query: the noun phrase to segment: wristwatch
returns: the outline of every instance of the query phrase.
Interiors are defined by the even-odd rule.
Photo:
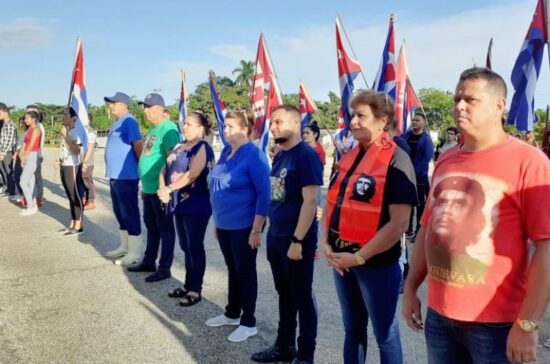
[[[295,236],[293,236],[291,240],[292,243],[300,244],[301,245],[303,241],[303,239],[299,239]]]
[[[360,256],[359,252],[355,252],[357,253],[354,253],[354,256],[357,264],[359,265],[363,265],[367,262]]]
[[[520,328],[524,331],[528,333],[531,333],[535,331],[539,328],[541,324],[530,320],[521,319],[517,318],[516,322]]]

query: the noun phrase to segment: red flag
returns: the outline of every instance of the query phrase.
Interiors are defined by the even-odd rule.
[[[264,97],[264,90],[271,88],[272,84],[274,87],[274,97],[276,97],[279,104],[282,104],[282,99],[276,77],[263,35],[263,32],[260,36],[257,53],[255,72],[250,94],[250,104],[256,119],[255,129],[253,137],[255,139],[259,138],[262,134],[264,121],[266,112]]]
[[[281,105],[282,103],[279,97],[276,93],[276,88],[273,83],[270,85],[268,96],[265,119],[264,118],[263,127],[261,132],[259,146],[262,151],[266,154],[269,139],[270,127],[270,123],[272,111],[277,107]]]
[[[399,54],[396,67],[396,95],[395,106],[396,132],[397,135],[401,134],[404,130],[404,122],[405,100],[405,94],[407,85],[408,69],[406,58],[405,44],[403,41]]]

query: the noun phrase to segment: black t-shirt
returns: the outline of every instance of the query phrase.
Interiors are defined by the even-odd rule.
[[[407,140],[407,142],[410,148],[410,159],[414,161],[416,157],[417,147],[419,141],[423,134],[423,133],[417,135],[413,133],[410,133],[409,137]]]
[[[394,204],[408,204],[414,206],[418,204],[415,175],[414,169],[410,158],[408,154],[403,150],[398,145],[389,163],[383,195],[381,215],[378,230],[390,221],[389,205]],[[374,256],[366,261],[365,265],[372,267],[385,267],[390,265],[399,260],[401,253],[401,244],[398,240],[391,248]],[[335,232],[339,231],[338,224],[339,219],[331,217],[331,222],[330,231]],[[360,248],[357,243],[340,251],[356,252]],[[352,166],[357,166],[365,153],[359,153]],[[334,233],[329,233],[329,240],[334,250]],[[347,173],[352,175],[354,167]],[[344,179],[342,184],[347,183],[347,179]],[[340,191],[346,191],[344,186]]]
[[[320,160],[317,154],[310,146],[303,142],[301,142],[287,152],[283,150],[276,154],[273,161],[270,177],[271,183],[271,198],[269,208],[269,234],[276,236],[285,236],[292,237],[295,231],[303,202],[302,192],[302,188],[306,186],[315,185],[321,186],[323,183],[323,168]],[[312,225],[308,231],[308,234],[313,231],[317,232],[317,220],[314,219]]]

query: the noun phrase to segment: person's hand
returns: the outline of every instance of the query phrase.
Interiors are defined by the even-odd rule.
[[[258,249],[261,245],[261,233],[257,232],[251,232],[249,236],[249,240],[248,242],[249,246],[253,249]]]
[[[538,331],[536,330],[530,333],[526,332],[519,327],[517,323],[514,323],[508,335],[506,352],[508,359],[512,362],[524,363],[535,362],[537,359],[537,352],[536,352],[538,340]]]
[[[333,260],[334,254],[334,253],[331,246],[325,241],[320,243],[321,250],[326,259],[326,262],[327,266],[333,267],[340,275],[343,275],[344,271],[338,267],[337,262]]]
[[[63,126],[62,124],[61,129],[60,131],[62,136],[65,137],[66,137],[67,133],[67,130],[64,124]]]
[[[342,253],[332,253],[331,256],[331,260],[334,262],[335,266],[341,270],[349,271],[349,269],[358,265],[355,257],[354,254],[345,252],[340,252]]]
[[[402,314],[409,328],[415,332],[419,332],[423,329],[423,325],[421,313],[421,304],[415,292],[406,290],[403,295],[402,310]]]
[[[85,173],[87,172],[88,166],[86,162],[83,162],[82,165],[82,172]]]
[[[22,166],[24,167],[26,163],[27,159],[27,157],[23,155],[21,156],[20,157],[20,161]]]
[[[287,253],[288,258],[295,261],[298,261],[302,259],[302,245],[299,243],[291,243]]]
[[[5,155],[0,155],[0,161],[3,161],[5,157],[3,156]]]
[[[316,213],[316,217],[319,221],[322,218],[323,214],[323,208],[318,206],[317,209]]]

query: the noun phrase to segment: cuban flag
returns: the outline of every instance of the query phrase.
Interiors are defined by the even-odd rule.
[[[183,141],[183,128],[186,116],[187,116],[187,102],[188,96],[187,91],[185,86],[186,76],[184,69],[182,67],[181,74],[182,78],[181,85],[180,97],[178,109],[179,109],[178,124],[179,129],[182,141]]]
[[[341,94],[341,104],[338,113],[337,129],[335,137],[335,141],[338,146],[335,155],[338,160],[341,156],[338,149],[345,153],[354,146],[353,139],[350,134],[351,109],[349,103],[353,95],[354,85],[354,80],[361,71],[361,66],[359,62],[350,58],[344,48],[341,36],[341,26],[339,16],[336,19],[336,37],[337,55],[338,71]]]
[[[282,104],[277,96],[276,91],[276,87],[272,84],[269,90],[267,102],[265,119],[263,125],[262,132],[260,136],[259,146],[262,151],[267,157],[267,147],[269,143],[270,128],[270,124],[271,116],[273,109],[274,109]]]
[[[407,76],[404,96],[403,121],[402,128],[397,132],[396,130],[396,135],[400,135],[400,134],[408,129],[412,116],[417,108],[421,107],[421,103],[411,83],[409,78]]]
[[[77,115],[77,120],[75,126],[75,130],[81,141],[84,153],[87,153],[88,149],[88,138],[86,128],[89,125],[87,97],[85,83],[85,74],[82,43],[80,38],[77,38],[75,61],[72,77],[68,105],[74,110]]]
[[[378,92],[386,92],[395,102],[396,98],[396,83],[395,60],[394,22],[395,17],[392,13],[390,17],[389,28],[387,37],[384,48],[380,65],[373,85],[373,89]]]
[[[299,109],[302,117],[301,126],[302,130],[307,125],[310,123],[312,115],[317,111],[317,108],[314,100],[311,96],[304,82],[300,80],[299,95]]]
[[[214,81],[214,75],[211,71],[209,79],[209,83],[213,109],[217,123],[219,136],[223,147],[227,145],[224,134],[225,115],[227,114],[226,108],[217,91]]]
[[[264,133],[266,129],[269,134],[269,128],[264,128],[264,122],[266,119],[266,107],[264,99],[264,89],[270,89],[272,84],[274,87],[274,92],[279,104],[282,104],[282,98],[279,86],[263,34],[261,33],[258,45],[254,77],[250,93],[250,105],[255,117],[255,129],[252,135],[253,139],[259,139]]]
[[[540,71],[545,45],[548,41],[547,20],[545,5],[543,0],[538,0],[537,6],[530,26],[519,54],[512,71],[511,80],[515,90],[508,116],[508,124],[515,124],[518,129],[522,131],[532,131],[536,116],[534,108],[534,97],[536,84]]]

